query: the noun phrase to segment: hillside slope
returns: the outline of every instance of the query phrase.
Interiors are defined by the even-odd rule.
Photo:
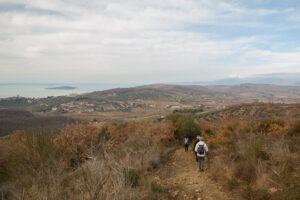
[[[179,85],[155,84],[153,85],[149,85],[131,88],[120,88],[90,93],[78,96],[75,98],[80,98],[93,99],[99,101],[125,101],[144,100],[167,101],[177,101],[186,102],[198,101],[196,102],[205,101],[211,101],[221,103],[241,103],[262,101],[265,102],[282,102],[291,103],[300,101],[300,87],[296,86],[282,86],[270,85],[248,84],[244,84],[229,86],[209,86],[187,85],[183,86]]]
[[[231,106],[225,109],[220,110],[201,114],[197,114],[197,119],[204,121],[213,122],[218,122],[226,120],[226,121],[231,120],[259,120],[277,118],[285,119],[294,118],[300,118],[300,104],[276,104],[256,103],[250,104],[243,104]]]
[[[24,110],[16,109],[0,109],[0,137],[3,136],[11,134],[13,131],[20,130],[24,130],[30,132],[32,131],[41,129],[49,131],[57,132],[64,128],[67,124],[76,122],[75,121],[75,120],[69,117],[57,116],[40,116],[34,115],[30,112]]]

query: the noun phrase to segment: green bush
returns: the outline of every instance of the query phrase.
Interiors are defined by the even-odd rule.
[[[203,108],[192,108],[188,109],[185,109],[175,110],[174,109],[173,114],[176,113],[190,113],[194,114],[199,112],[203,112],[204,111]]]
[[[154,182],[151,182],[151,191],[154,193],[163,193],[163,190],[161,186]]]
[[[141,179],[141,171],[136,169],[130,168],[125,168],[123,171],[123,175],[125,180],[125,184],[128,186],[132,187],[136,187],[140,185],[139,184]]]
[[[227,131],[226,131],[222,134],[226,137],[230,137],[231,135],[231,133]]]
[[[177,128],[174,133],[175,137],[175,138],[180,140],[184,138],[186,136],[190,138],[195,138],[196,136],[201,134],[201,128],[199,124],[195,123],[193,116],[190,114],[172,114],[168,116],[167,115],[167,120],[169,120],[173,122]]]
[[[206,135],[211,136],[215,135],[214,134],[214,131],[213,133],[212,129],[209,128],[204,131]]]

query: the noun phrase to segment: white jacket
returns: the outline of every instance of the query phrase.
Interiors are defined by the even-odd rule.
[[[205,150],[204,154],[201,155],[197,153],[197,156],[200,157],[205,157],[206,156],[206,152],[208,152],[208,148],[205,142],[201,141],[199,141],[196,145],[194,151],[197,152],[197,150],[200,145],[204,145],[204,150]]]

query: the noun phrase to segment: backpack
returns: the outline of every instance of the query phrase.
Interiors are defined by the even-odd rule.
[[[197,153],[201,155],[204,155],[205,151],[204,146],[204,144],[203,144],[199,145],[199,147],[197,149]]]
[[[184,144],[188,144],[189,143],[189,139],[188,138],[184,138]]]

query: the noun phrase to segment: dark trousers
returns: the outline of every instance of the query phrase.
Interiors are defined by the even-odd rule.
[[[203,172],[204,168],[205,157],[200,157],[198,155],[198,157],[199,170],[202,170]]]
[[[195,154],[196,162],[198,162],[198,158],[197,153],[196,151]]]
[[[185,147],[185,152],[188,152],[188,146],[190,145],[186,144],[184,145]]]

